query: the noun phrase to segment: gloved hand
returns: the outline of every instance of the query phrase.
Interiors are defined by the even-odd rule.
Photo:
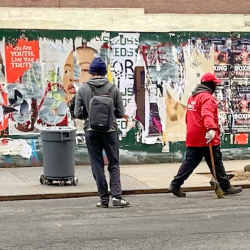
[[[216,131],[214,130],[211,130],[207,131],[205,136],[207,144],[208,144],[214,139]]]

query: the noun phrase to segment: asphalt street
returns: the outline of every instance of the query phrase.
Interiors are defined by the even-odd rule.
[[[0,203],[0,219],[1,223],[0,250],[13,249],[23,250],[56,249],[64,250],[75,249],[105,249],[109,250],[126,249],[136,250],[141,249],[193,249],[218,249],[222,250],[237,249],[249,249],[250,241],[250,189],[245,189],[240,195],[228,196],[224,199],[218,199],[213,191],[189,192],[186,198],[177,198],[168,193],[164,194],[131,195],[124,197],[132,203],[130,208],[113,208],[103,209],[94,207],[98,197],[92,197],[42,200],[8,201]]]

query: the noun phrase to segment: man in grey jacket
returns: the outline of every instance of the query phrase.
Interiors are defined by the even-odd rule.
[[[95,57],[91,63],[89,68],[89,72],[92,76],[90,80],[81,87],[77,92],[75,102],[74,114],[76,118],[83,118],[85,121],[84,126],[86,142],[90,159],[92,171],[97,187],[100,198],[100,202],[97,203],[97,207],[108,208],[109,204],[109,197],[108,186],[105,175],[104,167],[103,150],[105,151],[108,159],[108,169],[110,176],[110,190],[112,197],[112,205],[116,207],[124,207],[129,206],[129,202],[121,197],[122,192],[120,178],[119,155],[119,150],[118,127],[116,122],[116,118],[128,118],[124,113],[124,109],[120,92],[116,86],[112,87],[110,94],[113,98],[114,110],[113,117],[114,115],[113,123],[110,129],[106,132],[96,131],[90,127],[89,116],[89,104],[93,94],[93,87],[95,91],[95,95],[99,95],[106,94],[109,89],[111,84],[105,76],[107,72],[105,62],[99,57]]]

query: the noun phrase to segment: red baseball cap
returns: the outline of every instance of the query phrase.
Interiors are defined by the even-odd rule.
[[[214,74],[210,73],[205,73],[201,78],[201,82],[213,82],[217,84],[222,83],[220,82],[222,81],[217,78],[216,77]]]

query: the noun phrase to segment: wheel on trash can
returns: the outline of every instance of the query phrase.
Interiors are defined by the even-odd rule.
[[[60,185],[58,186],[65,186],[66,185],[66,181],[64,180],[59,180],[58,184]]]
[[[40,178],[40,183],[42,184],[46,184],[46,179],[44,175],[41,175]]]
[[[52,185],[53,184],[53,180],[49,179],[47,179],[47,183],[45,184]]]
[[[76,177],[74,177],[72,181],[72,185],[76,186],[78,183],[78,178]]]

